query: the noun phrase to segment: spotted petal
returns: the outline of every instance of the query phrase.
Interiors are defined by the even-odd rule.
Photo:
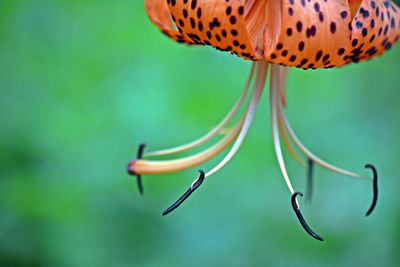
[[[145,0],[145,8],[149,17],[154,24],[166,35],[171,38],[181,43],[193,44],[193,42],[180,33],[177,29],[174,28],[174,25],[171,19],[171,16],[166,0]]]
[[[363,0],[351,24],[352,32],[351,40],[352,40],[350,49],[343,58],[347,62],[356,62],[366,60],[381,54],[392,47],[397,41],[400,35],[400,10],[392,1],[374,0]]]
[[[174,21],[179,29],[186,37],[199,44],[210,45],[220,50],[228,51],[247,59],[258,60],[263,57],[263,48],[262,41],[267,19],[265,13],[266,6],[269,1],[260,0],[167,0]]]
[[[329,68],[369,59],[382,53],[393,46],[399,38],[400,32],[400,10],[393,2],[384,0],[210,0],[145,0],[147,10],[151,19],[163,32],[177,41],[191,44],[210,45],[222,51],[228,51],[246,59],[257,60],[265,58],[272,63],[295,67],[307,68]]]
[[[277,40],[274,49],[267,49],[265,57],[274,63],[305,68],[318,68],[342,65],[344,63],[342,55],[347,47],[350,47],[351,41],[351,31],[349,28],[351,21],[351,15],[349,6],[347,0],[324,1],[286,0],[282,0],[280,26],[275,28],[279,31]]]

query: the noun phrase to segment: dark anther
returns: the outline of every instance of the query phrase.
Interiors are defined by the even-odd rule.
[[[138,189],[141,195],[143,195],[143,186],[142,182],[141,175],[134,172],[131,168],[130,164],[132,163],[128,164],[128,173],[132,175],[136,176],[137,180]],[[142,159],[145,146],[147,145],[143,144],[140,144],[138,150],[136,160],[138,160]]]
[[[199,170],[200,175],[199,177],[183,195],[173,204],[162,213],[163,217],[164,216],[168,214],[177,208],[194,192],[203,182],[205,178],[205,174],[203,170]]]
[[[296,192],[292,195],[291,199],[291,203],[294,210],[298,218],[298,219],[306,232],[313,237],[318,240],[323,241],[323,239],[310,228],[306,222],[296,202],[296,198],[299,194],[302,198],[303,194],[300,192]]]
[[[309,203],[311,203],[313,190],[313,176],[314,162],[312,159],[308,159],[307,174],[307,180],[306,197],[306,201]]]
[[[366,214],[366,216],[369,216],[371,214],[375,207],[377,202],[378,196],[378,175],[377,170],[372,164],[368,164],[364,167],[371,169],[373,173],[373,200],[371,205],[369,209]]]

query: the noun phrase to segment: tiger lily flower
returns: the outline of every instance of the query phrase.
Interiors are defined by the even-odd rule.
[[[282,142],[294,158],[308,168],[310,190],[313,165],[317,164],[334,172],[372,182],[373,186],[373,201],[367,213],[368,216],[375,207],[378,193],[377,171],[372,164],[365,165],[373,172],[373,177],[342,169],[324,161],[311,152],[298,138],[285,114],[286,101],[285,94],[285,82],[289,67],[306,69],[331,68],[342,66],[354,62],[360,62],[376,57],[392,47],[400,37],[400,9],[393,2],[384,0],[151,0],[145,0],[145,7],[152,22],[167,36],[180,43],[211,46],[219,50],[229,52],[253,63],[248,80],[241,95],[232,109],[218,125],[202,137],[188,144],[164,150],[144,152],[144,145],[140,146],[138,157],[128,164],[128,173],[137,176],[140,190],[142,192],[141,175],[171,173],[195,167],[226,151],[225,157],[213,168],[207,171],[200,170],[200,176],[193,183],[182,197],[163,213],[164,216],[175,209],[209,177],[218,171],[229,162],[239,149],[249,130],[269,73],[270,73],[270,94],[271,124],[276,157],[284,179],[291,194],[291,202],[294,210],[304,229],[314,238],[322,240],[306,223],[301,213],[296,197],[303,194],[294,190],[285,165]],[[219,141],[200,152],[189,156],[166,160],[153,160],[150,158],[171,155],[192,149],[209,141],[231,123],[249,95],[249,101],[240,117]]]

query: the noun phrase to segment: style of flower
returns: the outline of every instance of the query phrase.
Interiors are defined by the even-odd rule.
[[[330,170],[344,175],[371,181],[373,185],[373,201],[366,215],[370,215],[376,204],[378,194],[377,173],[376,168],[369,163],[365,167],[372,170],[373,178],[339,168],[320,159],[301,143],[290,124],[285,114],[285,82],[289,67],[308,69],[339,67],[354,62],[359,62],[370,59],[381,54],[392,47],[400,37],[400,10],[392,1],[378,0],[145,0],[145,7],[152,22],[166,35],[178,42],[190,45],[208,45],[222,51],[226,51],[253,62],[248,81],[241,95],[232,109],[216,127],[199,139],[188,144],[164,150],[144,153],[144,145],[140,145],[137,158],[128,164],[128,172],[137,177],[140,192],[143,192],[141,175],[177,172],[200,165],[231,147],[221,162],[207,172],[199,170],[200,174],[183,196],[165,211],[164,216],[179,206],[188,197],[209,177],[218,171],[229,162],[239,149],[249,130],[259,101],[264,89],[269,70],[270,72],[270,93],[271,125],[276,156],[284,179],[291,194],[291,202],[294,210],[304,229],[314,238],[322,240],[306,223],[300,211],[296,197],[303,194],[295,191],[291,183],[282,152],[281,138],[293,157],[308,168],[309,197],[311,192],[313,165],[317,164]],[[151,157],[170,155],[189,150],[205,143],[222,131],[233,119],[243,105],[249,93],[250,100],[236,124],[217,143],[194,155],[170,160],[150,160]],[[299,155],[298,151],[302,152],[306,159]]]

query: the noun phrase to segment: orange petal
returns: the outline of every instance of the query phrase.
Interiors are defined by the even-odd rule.
[[[339,66],[368,59],[380,54],[391,47],[398,40],[400,33],[400,9],[390,1],[382,0],[234,0],[145,0],[147,11],[152,21],[167,35],[180,42],[195,44],[210,45],[222,51],[229,51],[245,59],[258,60],[264,57],[272,63],[295,67],[308,68],[326,68]],[[170,18],[171,16],[178,30],[176,30]]]
[[[265,28],[265,9],[268,1],[250,0],[167,0],[173,19],[180,32],[195,43],[209,45],[223,51],[228,51],[246,59],[257,60],[263,58],[263,46],[262,41]]]
[[[173,23],[171,19],[171,16],[166,0],[145,0],[145,8],[150,19],[164,34],[180,43],[195,44],[191,40],[182,35],[179,31],[174,28]]]
[[[315,1],[297,0],[282,0],[280,23],[276,29],[278,37],[275,43],[266,45],[265,56],[271,62],[284,65],[305,68],[315,68],[339,66],[345,64],[343,57],[344,50],[351,46],[351,33],[349,26],[351,19],[350,9],[347,0],[324,1],[324,0]]]
[[[357,62],[369,59],[382,53],[391,48],[397,41],[400,35],[400,10],[392,1],[378,0],[363,0],[351,24],[352,30],[351,43],[351,47],[345,54],[344,60],[348,62]]]

